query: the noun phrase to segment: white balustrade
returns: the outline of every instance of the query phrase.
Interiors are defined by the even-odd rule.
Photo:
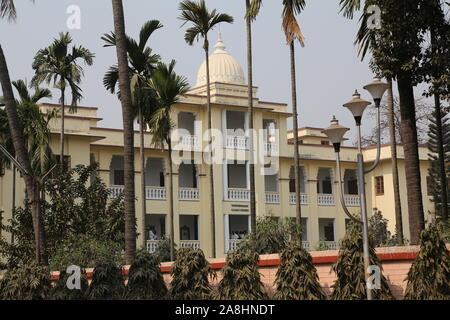
[[[300,194],[301,205],[307,205],[308,203],[308,195],[306,194]],[[296,194],[294,193],[290,193],[289,198],[291,206],[292,205],[296,205]]]
[[[349,207],[359,207],[360,205],[360,199],[359,195],[345,195],[344,197],[345,205]]]
[[[184,240],[180,241],[180,247],[183,248],[187,248],[200,249],[200,241],[198,240]]]
[[[338,246],[336,241],[324,241],[325,245],[328,250],[337,250],[338,248]]]
[[[226,148],[235,149],[245,150],[248,149],[248,137],[242,136],[227,136],[226,139]]]
[[[109,191],[110,189],[110,197],[113,198],[118,198],[124,191],[124,186],[110,186]]]
[[[199,201],[200,199],[200,193],[199,189],[193,188],[180,188],[179,193],[179,200],[182,201]]]
[[[266,192],[265,195],[265,202],[268,204],[279,204],[280,202],[280,195],[279,193],[271,192]]]
[[[147,240],[146,243],[146,248],[149,253],[155,253],[159,245],[160,241],[161,240]]]
[[[278,144],[273,142],[265,142],[264,145],[264,150],[265,154],[273,154],[278,152]]]
[[[243,239],[232,239],[228,240],[228,248],[227,252],[231,252],[236,250],[237,249],[239,245],[242,240]]]
[[[227,189],[226,192],[226,200],[230,201],[234,201],[243,202],[250,201],[250,191],[246,189]]]
[[[334,206],[336,205],[335,196],[330,194],[319,194],[317,197],[317,201],[319,206]]]
[[[167,198],[167,193],[166,188],[162,187],[146,187],[145,193],[146,195],[146,199],[149,200],[166,200]]]
[[[310,249],[310,242],[308,241],[302,241],[302,248],[305,250],[309,251]]]
[[[193,135],[180,135],[179,137],[179,141],[180,145],[184,148],[193,148],[198,147],[198,144],[199,140],[197,136]]]

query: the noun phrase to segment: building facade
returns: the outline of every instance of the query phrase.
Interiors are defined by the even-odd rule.
[[[209,157],[208,115],[206,105],[206,89],[205,62],[199,69],[196,85],[173,107],[172,116],[175,128],[173,136],[174,210],[175,241],[178,247],[190,246],[203,249],[208,257],[214,244],[219,258],[234,248],[250,231],[250,174],[248,87],[241,66],[226,50],[220,36],[210,60],[211,83],[213,158]],[[262,101],[258,97],[258,88],[254,87],[254,154],[257,215],[281,219],[295,216],[295,200],[293,132],[287,130],[287,120],[292,117],[285,104]],[[340,204],[334,150],[321,128],[306,127],[299,130],[301,165],[301,197],[304,247],[313,251],[320,245],[332,249],[337,249],[339,239],[343,237],[348,220]],[[123,162],[123,130],[100,127],[96,107],[78,107],[77,112],[66,116],[66,154],[72,167],[79,164],[88,165],[94,161],[99,164],[98,174],[111,190],[111,197],[117,197],[123,190],[124,179]],[[168,169],[168,152],[151,145],[151,135],[145,134],[145,172],[140,172],[139,135],[135,132],[135,147],[136,215],[139,235],[138,244],[154,251],[160,240],[169,233]],[[369,215],[377,207],[389,221],[389,231],[395,233],[395,219],[390,146],[382,146],[380,165],[366,177],[366,191]],[[344,146],[341,153],[345,201],[351,212],[356,214],[360,211],[356,175],[356,148]],[[5,170],[0,177],[0,211],[4,211],[3,222],[11,218],[12,198],[12,170]],[[403,148],[398,146],[398,154],[404,235],[409,237]],[[434,211],[434,206],[426,192],[427,171],[430,165],[425,147],[420,147],[420,153],[424,208],[427,216]],[[213,162],[214,184],[216,243],[211,242],[211,226],[209,165]],[[58,152],[60,119],[55,119],[51,124],[53,151]],[[16,206],[20,206],[24,199],[24,183],[17,174]],[[364,148],[364,155],[367,168],[376,158],[376,148]],[[140,174],[145,174],[146,187],[144,200],[140,196]],[[42,112],[61,107],[57,105],[45,104],[41,106]],[[140,212],[140,201],[146,201],[147,213]],[[330,119],[324,119],[325,125]]]

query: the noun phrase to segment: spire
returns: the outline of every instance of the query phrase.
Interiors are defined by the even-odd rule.
[[[220,33],[219,31],[217,41],[215,45],[215,49],[214,54],[221,53],[226,53],[226,47],[223,42],[222,37],[221,31]]]

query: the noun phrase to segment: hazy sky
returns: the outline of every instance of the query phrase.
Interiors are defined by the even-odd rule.
[[[50,44],[60,31],[70,31],[76,43],[85,46],[96,54],[94,66],[85,68],[85,77],[81,85],[85,95],[81,105],[95,106],[99,108],[99,116],[105,119],[99,125],[106,127],[121,127],[121,117],[120,104],[115,96],[105,90],[102,84],[103,73],[116,61],[115,48],[102,48],[101,36],[113,29],[112,9],[110,0],[37,0],[34,5],[29,1],[17,0],[18,20],[14,23],[0,22],[0,40],[6,55],[12,79],[31,79],[33,72],[31,67],[32,59],[38,50]],[[348,111],[341,106],[350,99],[356,88],[368,99],[367,93],[361,88],[373,78],[367,61],[361,62],[357,56],[357,51],[353,44],[357,27],[357,19],[350,21],[338,14],[338,0],[307,1],[307,9],[298,17],[306,40],[306,47],[297,49],[297,67],[300,126],[324,127],[328,125],[332,115],[336,115],[343,125],[353,127],[353,121]],[[190,46],[186,44],[183,37],[185,28],[179,19],[178,0],[124,0],[127,34],[135,38],[144,22],[153,19],[159,19],[164,26],[151,37],[149,45],[167,62],[174,58],[177,62],[176,72],[188,78],[191,85],[195,86],[197,71],[204,57],[201,43]],[[289,52],[281,27],[282,1],[265,0],[259,17],[253,26],[254,40],[254,85],[259,87],[258,97],[266,101],[290,103],[290,71]],[[228,52],[234,56],[246,71],[246,41],[244,19],[245,0],[206,0],[208,7],[230,14],[236,19],[233,25],[223,24],[221,29]],[[68,30],[66,22],[69,16],[66,12],[68,5],[79,5],[81,12],[81,30]],[[210,34],[213,45],[217,37],[217,29]],[[59,95],[55,90],[53,102],[57,103]]]

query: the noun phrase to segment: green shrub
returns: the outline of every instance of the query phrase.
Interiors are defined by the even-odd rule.
[[[222,300],[262,300],[268,298],[260,278],[260,274],[257,267],[259,256],[252,246],[240,246],[237,250],[232,252],[227,255],[226,263],[222,271],[223,273],[223,279],[220,281],[218,291],[218,298]]]
[[[450,257],[444,241],[441,235],[444,231],[444,226],[440,224],[433,224],[421,233],[420,240],[420,251],[417,257],[413,263],[408,273],[406,280],[408,281],[405,293],[405,299],[414,300],[450,300]]]
[[[173,299],[180,300],[193,300],[210,299],[212,295],[212,289],[209,283],[209,278],[215,278],[216,274],[205,257],[203,251],[198,249],[186,248],[180,248],[177,253],[177,257],[171,273],[172,277],[170,295]]]
[[[65,240],[57,244],[54,254],[51,257],[49,262],[51,270],[65,270],[68,266],[73,265],[79,266],[82,268],[91,268],[103,261],[111,261],[120,266],[123,262],[123,257],[121,253],[123,249],[123,245],[111,240],[100,240],[89,235],[80,235],[80,236]]]
[[[130,267],[126,295],[127,299],[136,300],[156,300],[165,298],[167,294],[167,289],[160,268],[160,263],[158,259],[155,255],[149,253],[145,250],[139,250],[137,253],[133,263]]]
[[[332,296],[332,300],[363,300],[367,299],[364,263],[363,250],[362,229],[360,224],[352,221],[348,225],[345,236],[340,242],[340,247],[338,261],[332,266],[332,270],[336,273],[337,278],[332,287],[333,291]],[[372,290],[373,299],[393,299],[393,296],[388,285],[386,278],[381,274],[381,288]],[[381,263],[373,247],[373,240],[370,236],[369,247],[369,253],[370,265],[375,265],[379,267],[382,272]]]
[[[315,266],[312,262],[312,256],[305,250],[301,246],[298,242],[293,242],[283,250],[280,255],[281,263],[278,269],[275,282],[277,290],[273,298],[280,300],[326,300],[326,295],[321,287]]]
[[[50,274],[48,269],[33,263],[31,263],[20,268],[8,270],[5,274],[2,280],[0,280],[0,300],[43,300],[47,298],[50,290],[51,289]]]
[[[116,300],[123,299],[125,290],[124,279],[122,273],[122,267],[118,267],[114,262],[110,261],[106,261],[97,265],[94,270],[93,275],[92,281],[88,289],[87,294],[87,298],[91,300]]]
[[[87,299],[85,295],[89,286],[86,278],[86,274],[82,274],[80,281],[80,289],[69,289],[67,286],[67,282],[71,274],[66,273],[65,271],[61,271],[58,280],[55,285],[50,292],[50,300],[82,300]]]
[[[169,262],[171,261],[170,252],[170,248],[171,242],[169,237],[165,237],[160,241],[159,241],[158,245],[154,254],[158,257],[159,261],[164,262]],[[176,244],[174,244],[174,255],[176,259],[176,255],[177,251],[176,248]]]

